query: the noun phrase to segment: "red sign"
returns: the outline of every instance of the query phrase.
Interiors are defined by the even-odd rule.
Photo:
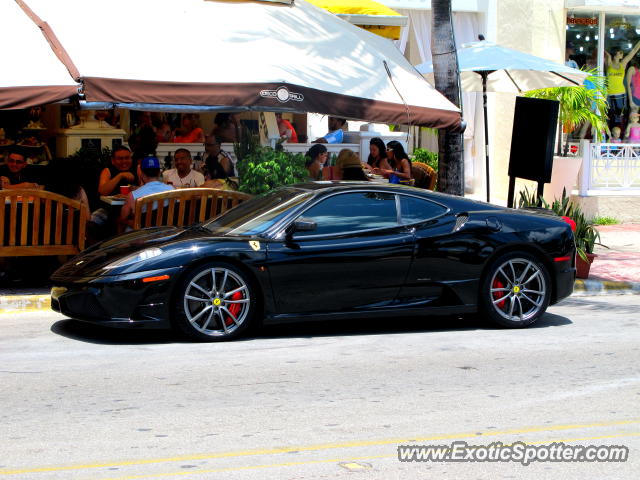
[[[588,18],[572,17],[568,17],[567,20],[567,24],[570,25],[587,25],[585,26],[594,25],[598,25],[598,18]]]

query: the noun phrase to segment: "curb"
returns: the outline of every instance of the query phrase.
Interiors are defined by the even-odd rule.
[[[628,282],[601,280],[579,280],[575,280],[573,296],[618,295],[640,294],[640,282]],[[0,314],[7,314],[50,310],[51,306],[49,294],[24,294],[22,295],[0,295]]]
[[[640,294],[640,282],[611,281],[607,280],[585,280],[577,279],[575,282],[573,296],[611,295],[617,295]]]
[[[50,310],[50,295],[12,295],[0,296],[0,314],[5,314],[29,312],[33,312],[45,310]]]

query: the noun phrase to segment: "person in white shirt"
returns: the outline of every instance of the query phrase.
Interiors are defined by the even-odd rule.
[[[174,156],[175,168],[168,170],[163,173],[163,179],[165,183],[172,185],[176,188],[199,187],[204,183],[205,179],[203,174],[197,171],[192,169],[192,160],[190,152],[187,149],[181,148],[175,151]]]

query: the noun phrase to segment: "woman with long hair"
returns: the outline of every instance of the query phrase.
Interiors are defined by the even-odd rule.
[[[388,178],[395,174],[401,180],[412,180],[411,167],[411,162],[401,143],[395,140],[388,142],[386,150],[388,161],[391,169],[379,168],[374,169],[374,173],[380,174],[387,178]]]
[[[309,178],[313,181],[322,179],[322,169],[327,160],[328,154],[327,148],[322,144],[314,144],[305,154],[306,157],[305,166],[309,172]]]
[[[391,169],[386,156],[386,147],[384,142],[380,137],[375,137],[370,140],[370,151],[365,168],[372,169],[376,168]]]

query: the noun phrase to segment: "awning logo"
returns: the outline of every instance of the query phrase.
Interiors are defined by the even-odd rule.
[[[279,102],[284,103],[291,101],[295,101],[299,102],[304,100],[304,96],[299,93],[290,92],[286,87],[282,86],[277,88],[276,90],[264,90],[260,91],[260,96],[266,98],[276,98]]]

